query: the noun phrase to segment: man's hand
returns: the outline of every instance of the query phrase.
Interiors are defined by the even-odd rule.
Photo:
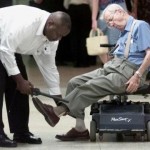
[[[126,91],[130,93],[132,93],[136,91],[137,91],[138,88],[140,84],[140,79],[138,75],[136,74],[135,74],[129,79],[130,80],[126,83],[127,87]]]
[[[16,74],[18,75],[13,75],[12,77],[15,81],[17,85],[17,90],[18,90],[23,94],[31,94],[32,92],[32,90],[31,90],[33,87],[32,83],[24,79],[21,74]]]
[[[132,93],[136,91],[139,87],[140,83],[140,79],[144,73],[150,65],[150,51],[149,47],[146,51],[146,55],[141,65],[137,71],[135,73],[129,80],[126,84],[127,86],[128,84],[126,91],[130,93]]]

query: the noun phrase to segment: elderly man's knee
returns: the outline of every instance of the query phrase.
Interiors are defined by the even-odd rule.
[[[69,80],[68,85],[74,85],[78,84],[79,80],[77,77],[73,77],[73,78]]]

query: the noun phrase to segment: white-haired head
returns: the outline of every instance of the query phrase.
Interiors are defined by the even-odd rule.
[[[116,4],[111,4],[107,6],[104,10],[102,15],[104,19],[104,17],[105,13],[109,11],[109,12],[114,13],[115,13],[116,10],[121,10],[125,12],[126,12],[120,5]]]
[[[116,4],[111,4],[107,6],[103,12],[103,18],[109,27],[113,27],[118,29],[122,31],[122,29],[123,31],[125,27],[128,19],[130,17],[126,10],[123,9],[120,5]]]

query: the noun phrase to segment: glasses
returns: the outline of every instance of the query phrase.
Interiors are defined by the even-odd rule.
[[[114,12],[110,15],[109,19],[106,20],[106,22],[108,25],[109,27],[112,22],[113,22],[116,11]]]

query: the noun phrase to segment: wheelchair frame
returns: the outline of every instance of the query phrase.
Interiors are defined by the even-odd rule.
[[[130,100],[129,102],[128,97],[128,95],[141,95],[145,98],[149,97],[150,91],[150,81],[149,84],[145,84],[142,88],[139,88],[136,92],[131,94],[127,93],[125,93],[118,95],[110,100],[105,100],[95,103],[91,105],[91,110],[90,114],[92,115],[92,120],[90,123],[90,140],[92,141],[96,141],[96,133],[100,133],[99,134],[100,141],[102,139],[103,135],[103,133],[116,133],[118,139],[122,139],[123,135],[140,135],[141,139],[144,140],[146,134],[147,138],[147,141],[150,141],[150,103],[148,102],[134,102]]]

